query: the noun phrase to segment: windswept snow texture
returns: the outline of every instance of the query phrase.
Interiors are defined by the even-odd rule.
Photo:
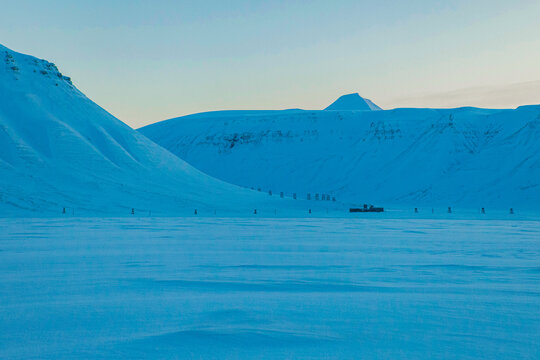
[[[0,45],[0,216],[60,214],[65,207],[68,214],[130,214],[133,207],[138,212],[158,214],[193,213],[193,208],[228,210],[241,208],[250,209],[260,206],[276,207],[279,200],[234,186],[212,178],[202,173],[120,121],[91,101],[73,86],[71,79],[62,75],[54,64],[29,56],[17,53]],[[281,200],[281,206],[287,201]]]
[[[371,101],[372,100],[362,98],[357,92],[352,94],[344,95],[340,97],[333,103],[324,110],[348,110],[352,111],[359,110],[363,111],[370,110],[383,110]]]
[[[414,359],[538,359],[540,355],[540,223],[536,221],[393,219],[220,219],[168,218],[12,220],[0,220],[0,359],[10,359]]]
[[[228,182],[244,186],[298,193],[303,197],[317,193],[331,194],[343,201],[407,207],[457,206],[480,209],[520,207],[535,210],[540,206],[540,106],[526,106],[513,110],[492,110],[473,108],[443,109],[400,109],[380,111],[230,111],[202,113],[168,120],[139,129],[142,133],[204,172]]]

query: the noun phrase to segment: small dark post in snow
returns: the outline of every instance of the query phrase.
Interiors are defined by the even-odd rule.
[[[307,200],[311,200],[311,195],[309,192],[307,195]]]
[[[253,214],[257,214],[257,209],[254,209],[254,210]]]
[[[451,207],[448,207],[447,213],[448,211],[448,213],[452,213]]]
[[[432,208],[432,215],[434,212],[434,208]]]
[[[261,188],[259,188],[256,190],[260,192],[261,190]]]
[[[332,197],[332,201],[335,202],[336,200],[336,198],[334,197]]]
[[[309,214],[313,213],[312,212],[311,208],[310,210],[309,208]]]
[[[197,209],[194,209],[194,215],[197,215],[198,213]]]
[[[319,195],[317,192],[315,195],[315,200],[319,200]]]
[[[485,209],[483,206],[481,209],[481,213],[484,214],[485,214]]]
[[[131,214],[134,215],[134,208],[131,209]]]
[[[280,198],[284,198],[284,192],[280,192]]]
[[[417,213],[418,213],[418,208],[414,208],[414,212]]]
[[[66,214],[66,209],[64,206],[62,213],[65,214]]]
[[[512,214],[514,214],[514,212],[513,208],[510,208],[510,209],[509,213]]]
[[[272,194],[272,191],[270,189],[268,193],[271,197]]]
[[[326,200],[329,201],[331,200],[330,195],[327,195],[327,196]]]
[[[297,197],[296,193],[293,193],[293,199],[296,200],[297,198]]]

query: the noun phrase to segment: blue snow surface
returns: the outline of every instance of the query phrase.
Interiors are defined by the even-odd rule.
[[[540,359],[540,221],[501,219],[387,219],[372,217],[279,219],[275,218],[130,218],[0,219],[0,359],[140,359],[478,359]]]

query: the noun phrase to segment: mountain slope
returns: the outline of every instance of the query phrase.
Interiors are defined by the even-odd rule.
[[[242,189],[207,176],[129,127],[95,104],[74,87],[69,78],[62,75],[53,63],[14,52],[0,45],[0,216],[32,213],[36,215],[57,214],[65,207],[70,214],[76,210],[78,214],[127,214],[133,207],[138,212],[152,212],[156,214],[193,213],[193,209],[235,209],[274,202],[284,203],[255,192]]]
[[[344,201],[369,202],[383,205],[416,206],[457,206],[476,208],[487,206],[500,208],[517,207],[538,208],[540,200],[540,106],[531,106],[510,110],[491,110],[471,108],[447,109],[401,109],[382,111],[303,111],[215,112],[192,115],[161,122],[139,129],[142,133],[203,171],[226,181],[245,186],[306,194],[325,193],[334,195]]]

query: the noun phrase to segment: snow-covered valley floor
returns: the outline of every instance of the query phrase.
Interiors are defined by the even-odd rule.
[[[516,220],[380,219],[327,218],[308,219],[192,218],[49,219],[0,219],[0,359],[152,358],[207,359],[245,358],[430,359],[540,359],[540,221]]]

